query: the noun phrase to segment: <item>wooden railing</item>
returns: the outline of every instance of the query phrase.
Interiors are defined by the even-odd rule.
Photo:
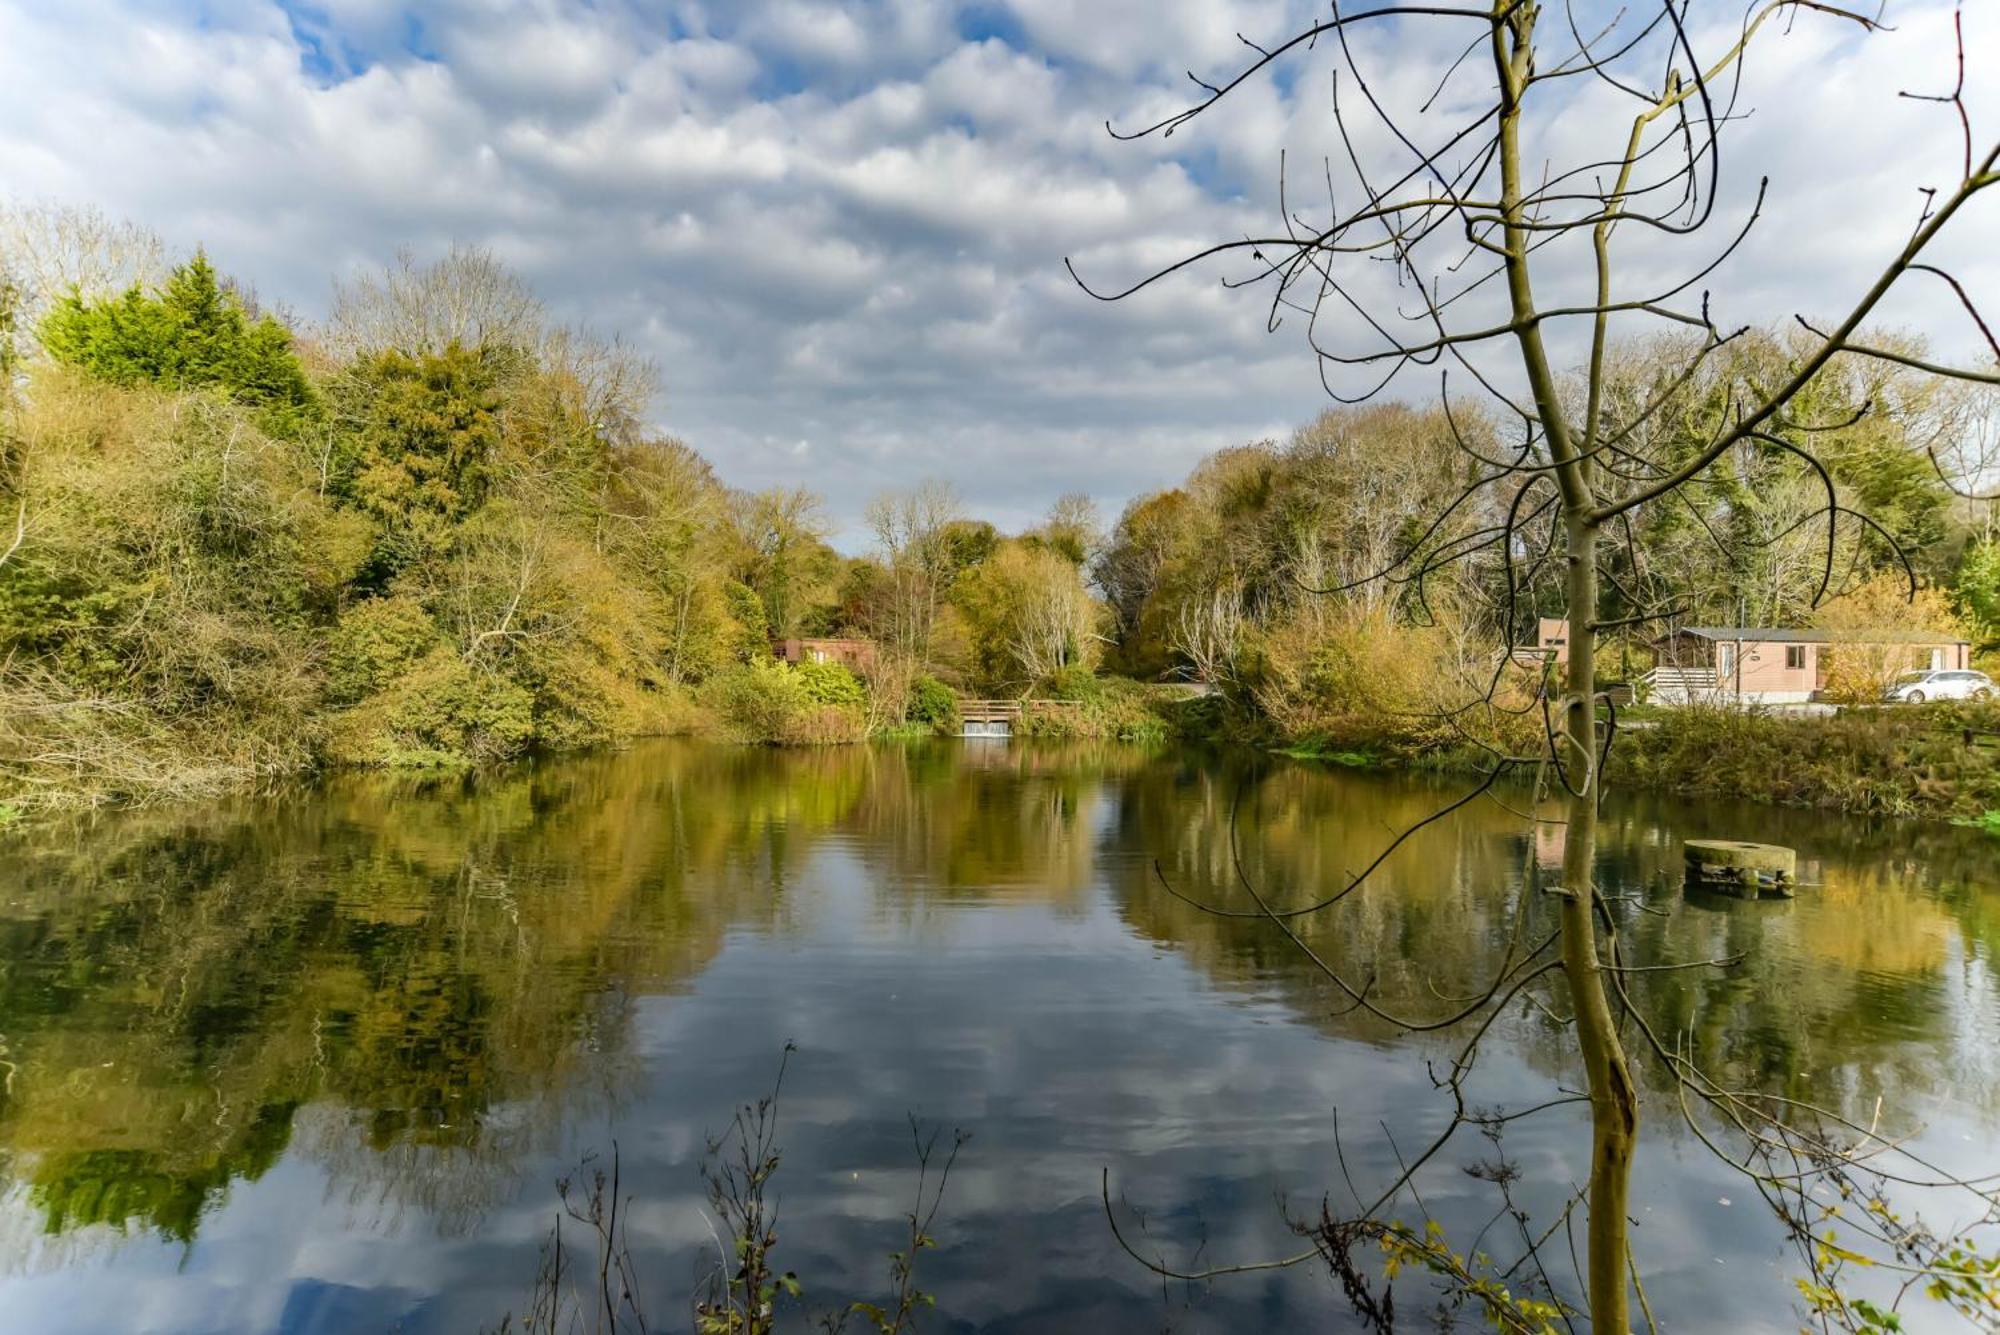
[[[959,715],[966,722],[1011,722],[1021,717],[1022,706],[1019,700],[969,699],[959,701]]]
[[[967,699],[959,701],[959,715],[964,722],[1017,722],[1026,712],[1047,712],[1080,708],[1079,701],[1051,699]]]
[[[1641,681],[1652,690],[1711,691],[1718,687],[1717,673],[1712,669],[1663,666],[1654,667],[1642,676]]]

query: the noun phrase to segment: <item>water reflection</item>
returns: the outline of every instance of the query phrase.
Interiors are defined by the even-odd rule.
[[[665,745],[448,782],[350,776],[306,795],[119,819],[0,850],[0,1164],[13,1184],[0,1210],[18,1270],[0,1289],[0,1317],[54,1331],[137,1310],[158,1330],[461,1329],[504,1312],[530,1268],[553,1177],[578,1151],[620,1138],[645,1201],[645,1242],[672,1310],[707,1242],[694,1192],[701,1133],[757,1089],[786,1037],[804,1046],[789,1105],[788,1263],[827,1286],[865,1291],[902,1207],[903,1112],[913,1108],[974,1129],[933,1288],[962,1329],[1159,1329],[1163,1294],[1110,1248],[1094,1198],[1098,1167],[1112,1164],[1158,1244],[1248,1255],[1286,1244],[1274,1194],[1313,1199],[1333,1182],[1326,1112],[1420,1129],[1439,1114],[1410,1042],[1351,1007],[1264,923],[1205,915],[1174,896],[1247,909],[1237,870],[1286,906],[1317,900],[1453,791],[1237,757],[1159,756],[1129,749],[935,745],[790,753]],[[1880,1098],[1891,1130],[1989,1141],[1999,1114],[1996,844],[1970,832],[1626,800],[1606,812],[1603,871],[1638,963],[1746,955],[1738,970],[1636,974],[1633,988],[1661,1031],[1685,1035],[1716,1073],[1867,1116]],[[1553,928],[1537,869],[1560,834],[1483,800],[1425,829],[1333,914],[1298,920],[1311,947],[1403,1014],[1440,1014],[1481,986],[1509,941]],[[1707,1199],[1665,1114],[1652,1116],[1652,1260],[1685,1307],[1788,1327],[1773,1235],[1732,1218],[1775,1282],[1725,1299],[1681,1253],[1717,1226],[1687,1216]],[[1793,903],[1701,904],[1677,889],[1682,833],[1793,843],[1810,887]],[[1531,1101],[1570,1075],[1564,1032],[1526,1007],[1498,1026],[1484,1098]],[[1336,1313],[1324,1283],[1300,1273],[1167,1298],[1215,1329]],[[1573,1173],[1557,1127],[1520,1147],[1554,1186]],[[109,1275],[80,1270],[79,1247],[104,1253]]]

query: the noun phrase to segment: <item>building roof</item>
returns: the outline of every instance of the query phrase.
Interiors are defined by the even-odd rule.
[[[1827,643],[1836,638],[1834,633],[1821,629],[1754,627],[1688,627],[1680,627],[1677,633],[1714,641],[1746,641],[1792,643]],[[1839,638],[1870,643],[1954,644],[1969,643],[1963,639],[1944,632],[1885,630],[1841,632]]]

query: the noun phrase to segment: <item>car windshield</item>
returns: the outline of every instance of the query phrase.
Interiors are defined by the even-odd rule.
[[[1897,682],[1906,684],[1926,680],[1931,674],[1927,671],[1910,671],[1902,674],[1897,678]]]

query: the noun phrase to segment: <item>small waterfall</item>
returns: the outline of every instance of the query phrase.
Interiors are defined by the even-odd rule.
[[[965,738],[1009,738],[1011,734],[1011,723],[1005,720],[966,720],[963,725],[961,736]]]

